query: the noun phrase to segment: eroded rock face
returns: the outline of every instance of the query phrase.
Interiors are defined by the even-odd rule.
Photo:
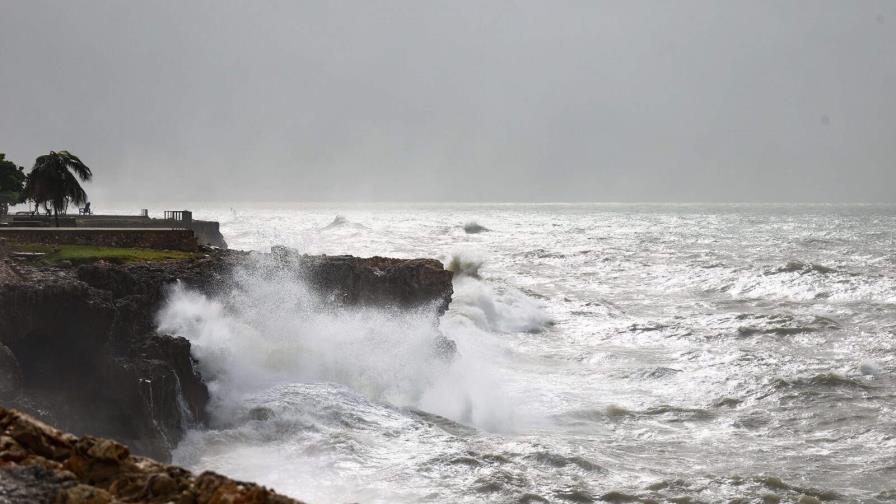
[[[188,427],[204,425],[209,394],[190,352],[189,341],[155,333],[155,317],[164,300],[170,283],[178,282],[211,296],[228,291],[234,267],[274,268],[294,274],[316,287],[337,305],[372,305],[402,308],[433,305],[435,317],[446,310],[452,294],[451,274],[435,260],[364,259],[347,256],[305,256],[286,249],[274,249],[272,254],[252,254],[236,251],[211,250],[191,260],[122,264],[98,263],[59,267],[37,266],[0,257],[0,326],[0,398],[7,404],[71,432],[113,438],[128,445],[136,453],[166,461]],[[439,343],[450,347],[450,340]]]
[[[15,264],[16,280],[0,285],[0,343],[9,349],[19,368],[19,385],[14,392],[7,392],[4,402],[74,432],[107,436],[127,443],[138,453],[166,460],[188,426],[204,423],[208,392],[192,362],[189,341],[155,334],[154,315],[163,300],[166,284],[182,279],[198,289],[213,290],[220,283],[226,263],[224,258],[203,257],[187,261],[117,265],[104,263],[58,268]],[[9,360],[0,357],[0,375],[15,376],[4,371]]]
[[[111,440],[86,436],[81,438],[61,432],[20,412],[0,408],[0,503],[34,503],[103,504],[116,502],[145,503],[209,504],[218,503],[269,504],[302,504],[258,485],[236,481],[211,472],[195,475],[185,469],[130,455],[128,447]]]

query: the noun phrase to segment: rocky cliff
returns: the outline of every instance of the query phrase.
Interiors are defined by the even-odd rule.
[[[316,256],[304,256],[283,248],[275,248],[271,254],[252,255],[242,252],[209,249],[188,260],[118,264],[103,262],[49,266],[0,256],[0,403],[32,414],[67,431],[111,438],[128,445],[135,453],[166,461],[188,427],[205,423],[208,392],[195,366],[188,340],[155,333],[154,318],[165,297],[168,285],[177,281],[211,296],[227,290],[235,267],[274,267],[296,272],[338,305],[373,305],[405,307],[432,303],[439,314],[447,308],[452,293],[451,276],[438,261]]]
[[[185,261],[120,265],[100,263],[60,267],[7,263],[7,280],[0,288],[0,339],[5,357],[0,375],[7,376],[2,403],[28,412],[72,432],[108,436],[128,444],[136,452],[165,460],[189,423],[204,423],[208,392],[194,368],[187,340],[155,334],[153,317],[163,299],[165,285],[179,279],[207,292],[224,284],[229,257],[208,255]]]
[[[258,485],[235,481],[211,472],[195,475],[181,468],[167,465],[148,459],[131,455],[127,447],[115,441],[88,436],[80,437],[63,433],[21,413],[0,408],[0,503],[69,504],[154,503],[201,504],[226,503],[261,504],[302,504]]]

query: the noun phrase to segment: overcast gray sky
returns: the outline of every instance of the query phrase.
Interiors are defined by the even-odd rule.
[[[71,149],[95,170],[95,182],[86,188],[95,200],[290,201],[896,201],[896,1],[654,1],[650,2],[482,1],[86,1],[0,0],[0,151],[26,167],[47,150]]]

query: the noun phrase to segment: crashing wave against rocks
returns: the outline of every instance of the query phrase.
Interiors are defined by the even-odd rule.
[[[187,260],[115,264],[99,262],[76,266],[29,264],[0,257],[0,398],[4,405],[21,410],[70,432],[108,437],[128,445],[135,453],[166,461],[189,427],[206,425],[209,392],[186,339],[158,333],[155,318],[172,284],[177,283],[208,295],[230,291],[233,269],[250,261],[261,269],[278,268],[303,277],[314,287],[326,291],[335,308],[355,306],[389,306],[397,308],[432,305],[434,317],[445,312],[453,294],[451,275],[438,261],[425,259],[409,260],[339,256],[305,256],[280,246],[268,254],[252,254],[236,251],[212,250]]]

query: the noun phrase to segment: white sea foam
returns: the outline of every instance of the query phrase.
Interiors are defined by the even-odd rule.
[[[896,345],[892,304],[896,298],[896,263],[892,251],[896,207],[549,205],[428,205],[383,207],[308,205],[292,209],[226,211],[222,231],[233,249],[265,250],[273,243],[284,243],[310,253],[442,258],[455,273],[453,303],[436,328],[427,313],[368,310],[333,311],[306,286],[288,279],[237,278],[233,294],[207,298],[181,289],[174,291],[160,321],[165,329],[190,338],[215,395],[216,429],[191,432],[174,457],[196,470],[211,469],[271,485],[297,497],[319,502],[476,502],[595,501],[610,492],[643,500],[665,501],[685,497],[698,501],[761,500],[773,492],[783,501],[797,501],[808,487],[840,493],[846,501],[868,502],[892,490],[893,398]],[[447,362],[431,351],[437,330],[457,343],[457,357]],[[494,232],[468,235],[457,223],[485,221]],[[368,227],[363,231],[344,225],[322,232],[335,214]],[[273,416],[248,414],[255,407],[268,408]],[[196,211],[195,217],[216,218],[219,213]]]
[[[480,252],[465,250],[452,253],[445,268],[455,273],[451,316],[466,318],[481,330],[500,333],[521,332],[538,332],[549,326],[553,322],[543,304],[526,295],[518,289],[510,286],[497,286],[480,278],[480,270],[487,261]]]
[[[226,418],[247,396],[280,384],[311,382],[334,382],[346,385],[372,399],[402,406],[422,407],[428,411],[487,429],[510,429],[511,413],[501,398],[500,385],[488,372],[487,357],[475,349],[476,339],[466,338],[461,326],[454,325],[447,336],[458,340],[458,354],[449,358],[438,351],[439,330],[432,307],[403,311],[368,308],[332,310],[318,294],[287,272],[270,277],[251,274],[248,269],[237,273],[232,291],[225,297],[212,299],[177,285],[173,287],[158,317],[159,330],[189,339],[212,392],[214,408],[220,418]],[[489,323],[507,324],[510,316],[496,311],[494,302],[489,302]],[[476,301],[483,304],[484,294]]]
[[[450,315],[467,318],[479,328],[486,331],[503,333],[524,332],[538,332],[549,326],[552,320],[542,304],[512,287],[497,288],[476,278],[461,276],[454,281],[454,306]]]

